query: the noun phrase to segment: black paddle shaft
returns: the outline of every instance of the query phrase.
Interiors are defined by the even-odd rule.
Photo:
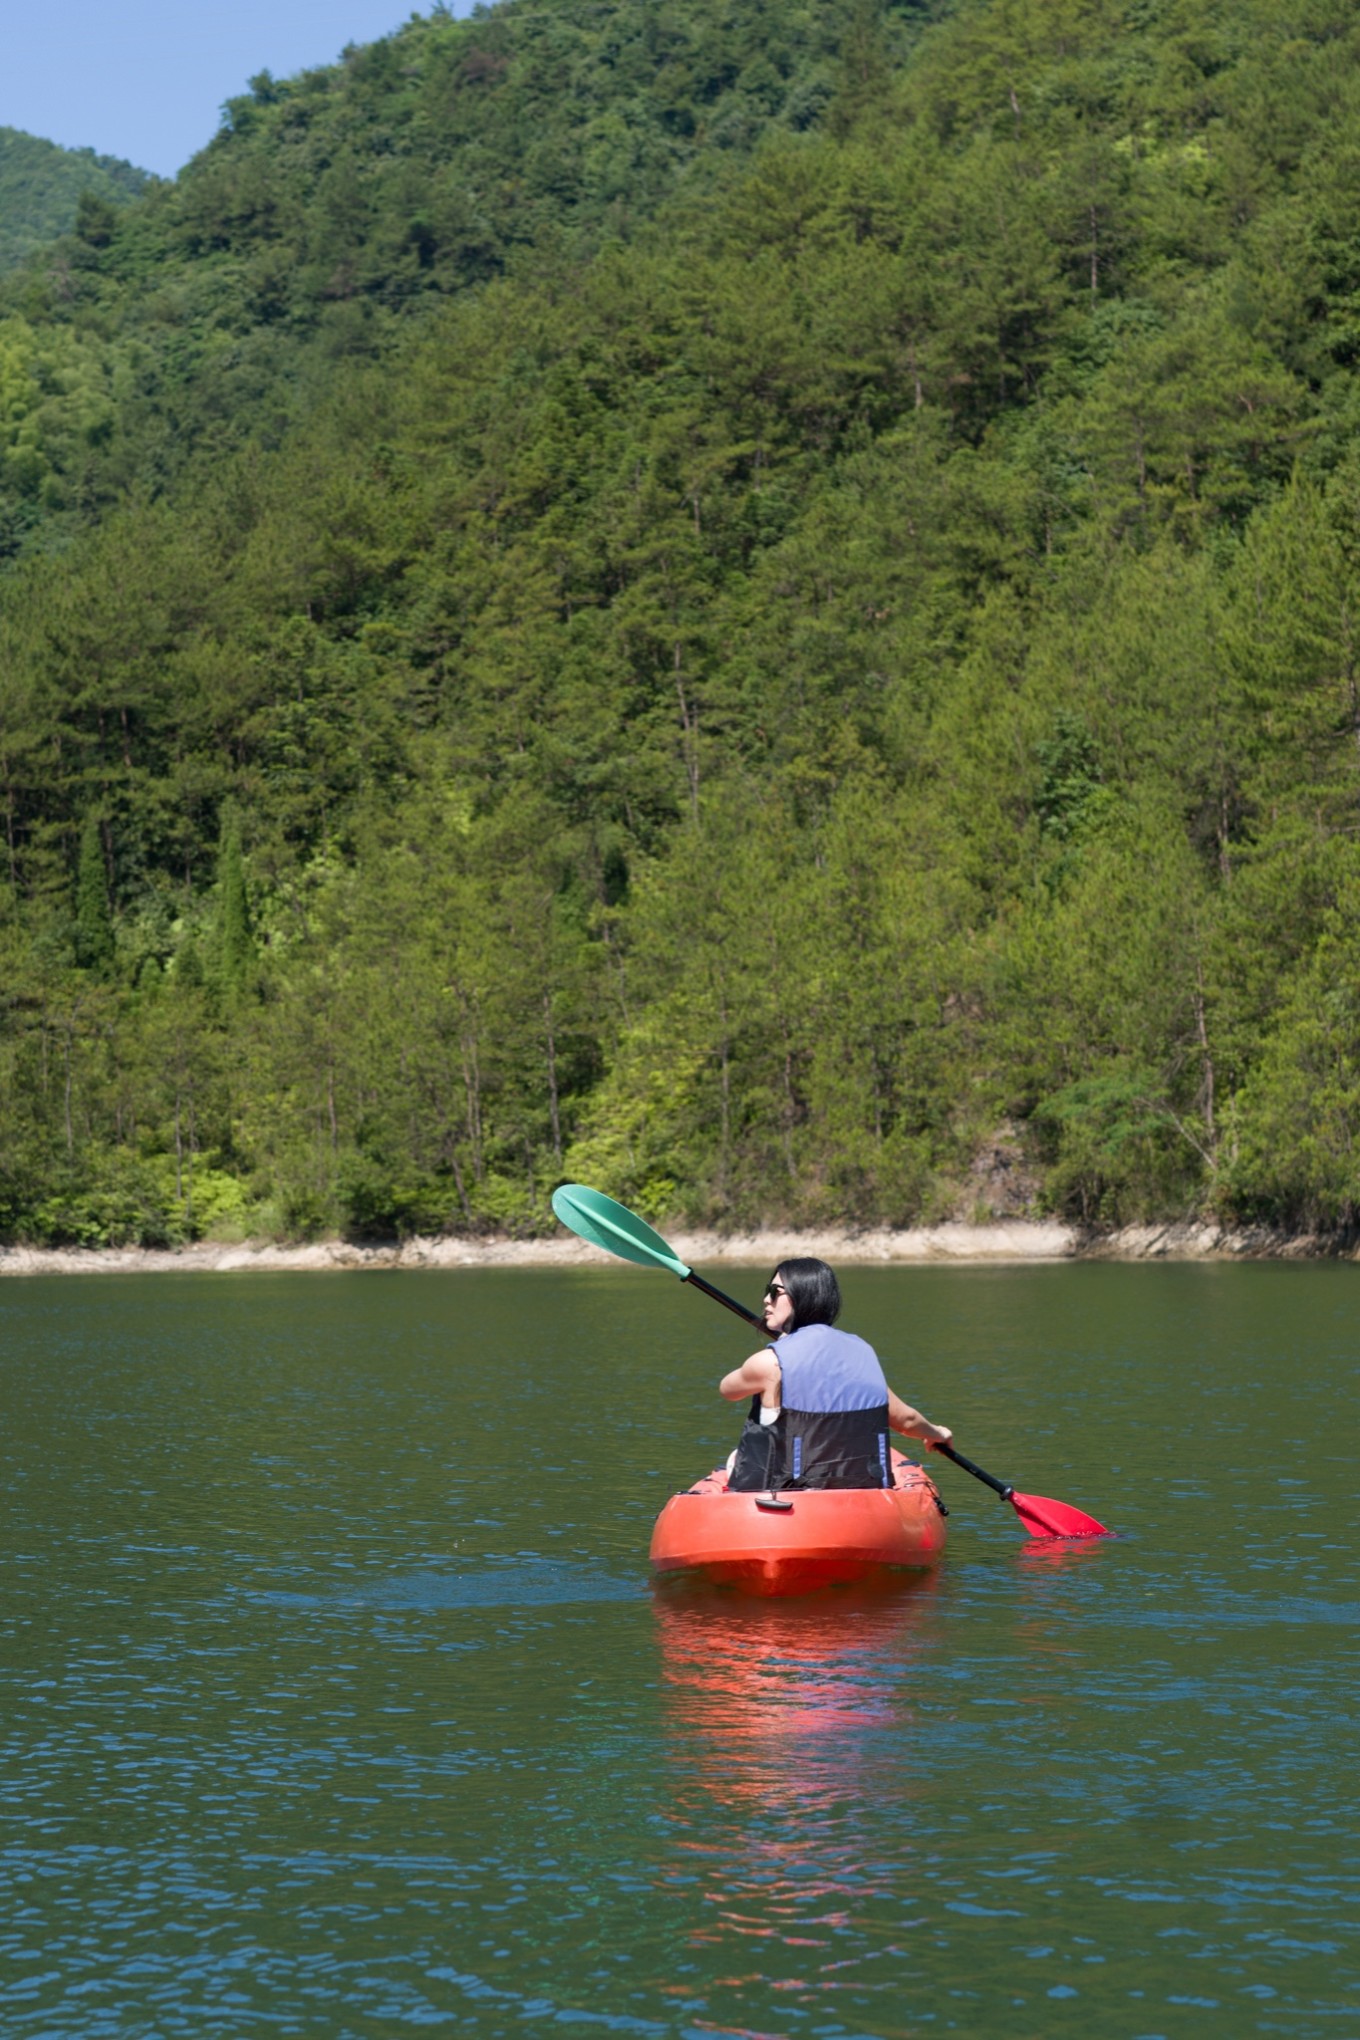
[[[1004,1500],[1010,1500],[1014,1492],[1013,1485],[1001,1481],[961,1454],[948,1444],[936,1444],[933,1449],[988,1486]]]
[[[681,1279],[688,1282],[735,1314],[762,1331],[766,1330],[764,1319],[718,1289],[692,1270]]]

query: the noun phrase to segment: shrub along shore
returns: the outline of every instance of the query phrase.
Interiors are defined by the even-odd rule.
[[[813,1254],[839,1265],[1007,1264],[1080,1260],[1174,1260],[1360,1257],[1355,1237],[1343,1233],[1293,1234],[1262,1227],[1224,1229],[1208,1223],[1129,1227],[1098,1235],[1060,1221],[1019,1221],[1001,1225],[944,1224],[938,1227],[896,1230],[673,1235],[671,1242],[684,1260],[699,1268],[727,1265],[767,1270],[786,1255]],[[173,1249],[125,1248],[94,1249],[0,1248],[0,1277],[124,1273],[204,1273],[603,1267],[600,1252],[575,1239],[443,1238],[362,1244],[337,1239],[288,1244],[265,1241],[230,1243],[200,1242]]]

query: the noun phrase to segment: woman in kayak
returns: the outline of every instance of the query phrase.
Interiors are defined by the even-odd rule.
[[[819,1259],[799,1258],[780,1263],[764,1294],[763,1318],[773,1341],[724,1377],[718,1391],[729,1401],[751,1400],[750,1412],[729,1468],[728,1491],[745,1492],[785,1488],[880,1488],[891,1484],[888,1431],[934,1446],[953,1442],[951,1429],[931,1423],[889,1389],[875,1351],[863,1339],[832,1329],[842,1303],[833,1269]]]

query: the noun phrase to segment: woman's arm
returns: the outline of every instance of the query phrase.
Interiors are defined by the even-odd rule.
[[[781,1372],[778,1361],[773,1352],[767,1348],[751,1356],[738,1368],[725,1375],[719,1385],[719,1392],[726,1400],[739,1401],[758,1393],[765,1408],[779,1408],[781,1399]]]
[[[889,1389],[889,1426],[894,1431],[932,1446],[952,1443],[953,1436],[951,1428],[933,1424]]]

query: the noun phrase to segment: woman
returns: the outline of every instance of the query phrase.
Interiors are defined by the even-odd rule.
[[[765,1292],[763,1318],[773,1341],[724,1377],[718,1391],[729,1401],[751,1398],[750,1413],[729,1468],[729,1491],[744,1492],[784,1488],[863,1488],[890,1486],[889,1429],[932,1446],[952,1443],[952,1430],[931,1423],[890,1391],[875,1352],[863,1339],[831,1329],[842,1305],[833,1269],[819,1259],[795,1258],[780,1264]]]

